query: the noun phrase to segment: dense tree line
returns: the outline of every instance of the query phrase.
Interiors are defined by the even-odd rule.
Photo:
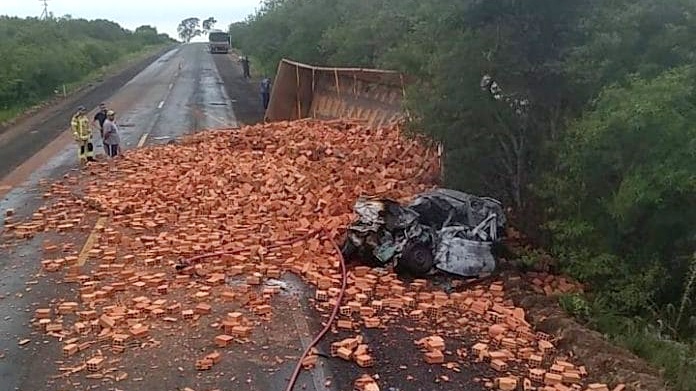
[[[378,67],[403,70],[419,80],[410,88],[408,105],[416,120],[411,126],[443,142],[446,152],[447,186],[498,197],[514,209],[516,224],[556,256],[560,268],[587,282],[594,292],[586,306],[597,304],[620,315],[659,319],[662,333],[688,339],[694,336],[695,299],[696,193],[696,69],[691,65],[696,58],[696,0],[462,0],[268,0],[255,15],[230,27],[233,43],[251,55],[268,74],[282,57],[315,64]]]
[[[112,64],[125,55],[139,51],[150,45],[160,45],[171,41],[167,35],[158,33],[154,27],[143,26],[132,32],[123,28],[117,24],[106,20],[95,20],[91,21],[66,17],[45,20],[0,16],[0,97],[0,110],[26,107],[50,96],[64,84],[76,82],[91,72],[106,65]]]

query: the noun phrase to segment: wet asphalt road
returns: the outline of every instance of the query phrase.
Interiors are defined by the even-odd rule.
[[[212,57],[203,43],[179,46],[163,55],[106,100],[109,106],[117,112],[117,121],[121,126],[122,149],[135,148],[141,140],[146,145],[165,143],[182,135],[208,128],[237,127],[237,121]],[[53,374],[60,356],[55,354],[55,342],[34,332],[30,324],[34,309],[41,303],[45,306],[52,298],[58,298],[70,293],[66,285],[48,278],[38,278],[44,237],[40,235],[30,241],[21,242],[1,241],[0,254],[0,390],[25,390],[30,391],[47,389],[45,381]],[[12,187],[0,200],[0,228],[4,223],[6,209],[15,209],[17,219],[29,216],[43,203],[40,182],[44,180],[56,180],[77,169],[76,150],[64,133],[58,138],[67,140],[52,151],[51,156],[43,161],[20,183]],[[78,251],[89,232],[84,232],[77,237],[61,239],[74,242]],[[18,346],[18,341],[26,338],[32,341],[24,346]],[[102,145],[97,141],[94,146],[98,152],[102,152]],[[47,132],[39,123],[36,132]],[[69,119],[70,111],[63,113]]]

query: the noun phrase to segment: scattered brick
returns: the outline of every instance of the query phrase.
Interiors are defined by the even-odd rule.
[[[436,351],[432,351],[425,353],[425,359],[426,363],[431,364],[440,364],[444,363],[444,356],[442,352],[437,350]]]
[[[72,344],[65,345],[63,348],[63,353],[65,357],[70,357],[75,354],[79,351],[79,346],[76,344],[72,343]]]
[[[105,358],[100,356],[98,357],[94,357],[88,360],[87,360],[86,364],[87,366],[87,370],[91,372],[95,372],[101,370],[105,360]]]
[[[218,347],[223,348],[227,347],[234,339],[234,337],[227,335],[217,335],[219,336],[215,337],[215,342]]]
[[[504,377],[496,379],[496,383],[499,390],[504,391],[513,391],[517,389],[518,382],[517,379],[510,377]]]
[[[221,309],[219,303],[240,308],[237,314],[212,320],[222,333],[213,340],[218,348],[228,347],[232,340],[250,338],[260,316],[272,314],[272,298],[280,289],[259,284],[291,271],[315,287],[315,305],[324,313],[337,301],[340,275],[335,254],[318,238],[272,250],[262,246],[285,236],[298,236],[323,227],[335,238],[352,218],[351,206],[358,196],[366,194],[401,199],[433,187],[438,173],[436,154],[421,145],[417,139],[402,139],[396,127],[371,133],[351,122],[306,121],[248,127],[233,131],[205,132],[186,138],[182,146],[137,150],[110,166],[90,168],[90,182],[80,189],[92,208],[96,206],[110,222],[99,230],[98,244],[89,254],[91,260],[100,262],[88,271],[76,266],[77,256],[43,260],[44,270],[66,270],[65,281],[75,285],[81,302],[59,303],[55,311],[61,315],[77,313],[81,319],[73,324],[66,323],[64,334],[75,333],[88,341],[77,345],[80,351],[109,340],[112,348],[120,352],[133,342],[146,346],[164,332],[194,326],[188,323],[176,324],[178,315],[188,322]],[[423,279],[404,284],[393,274],[361,266],[351,269],[340,320],[334,325],[341,331],[389,326],[397,317],[408,317],[415,330],[429,330],[451,338],[464,328],[476,334],[475,346],[456,352],[459,359],[485,360],[497,369],[511,372],[496,382],[505,386],[529,365],[529,383],[580,384],[586,369],[555,360],[554,336],[535,332],[525,319],[525,312],[505,298],[504,284],[500,281],[467,287],[451,294],[439,290]],[[55,184],[48,193],[53,204],[32,217],[31,222],[18,228],[22,237],[49,229],[66,231],[85,226],[86,202],[76,200],[67,184]],[[360,339],[344,344],[331,344],[331,355],[365,365],[373,358]],[[240,254],[221,256],[175,271],[170,262],[218,249],[243,250]],[[445,338],[433,336],[422,344],[426,362],[444,364]],[[551,292],[567,290],[574,282],[538,273],[532,278],[542,291],[549,285]],[[36,313],[41,327],[58,329],[50,314]],[[207,357],[195,361],[198,370],[210,370],[216,361]],[[368,376],[356,389],[372,391],[378,385]],[[226,286],[225,281],[235,276],[242,284]],[[60,249],[43,246],[57,258]],[[188,309],[176,302],[167,302],[171,295],[181,301]],[[95,186],[103,180],[115,186]],[[230,172],[230,177],[221,178],[219,172]],[[235,154],[226,153],[233,143]],[[168,172],[168,176],[156,175],[152,172]],[[142,340],[152,332],[152,340]],[[188,205],[183,211],[176,205]]]

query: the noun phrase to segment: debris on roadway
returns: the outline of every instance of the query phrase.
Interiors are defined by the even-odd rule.
[[[336,304],[341,307],[329,339],[332,360],[346,360],[373,374],[379,372],[380,365],[361,336],[366,330],[385,330],[407,321],[432,335],[414,341],[423,351],[421,361],[452,370],[439,381],[456,379],[460,367],[477,365],[491,376],[476,378],[486,388],[556,391],[607,389],[605,385],[590,384],[584,367],[566,353],[557,350],[555,337],[534,330],[525,319],[525,311],[506,298],[502,281],[478,283],[447,293],[425,278],[403,282],[393,270],[360,266],[348,270],[348,283],[343,302],[336,303],[340,290],[339,255],[332,244],[353,220],[352,204],[363,195],[404,202],[435,187],[439,172],[437,154],[421,140],[403,138],[396,127],[374,131],[355,122],[306,120],[203,132],[183,139],[180,143],[129,151],[120,160],[90,166],[89,172],[51,185],[45,196],[48,204],[24,222],[10,222],[3,235],[26,239],[43,232],[57,232],[62,235],[89,227],[97,216],[107,220],[96,229],[96,238],[82,266],[70,243],[46,243],[42,265],[46,273],[61,273],[64,282],[74,287],[74,294],[41,305],[35,312],[34,327],[61,342],[64,356],[57,371],[61,380],[76,377],[76,384],[92,379],[107,385],[133,378],[119,356],[152,348],[179,349],[189,345],[196,354],[181,354],[173,364],[179,371],[214,372],[218,364],[265,342],[255,340],[256,334],[289,309],[275,306],[284,279],[290,272],[312,287],[316,317],[325,317]],[[380,390],[375,375],[366,375],[355,382],[355,390]],[[302,362],[310,371],[322,357],[315,351]],[[475,341],[470,346],[455,350],[449,341]],[[218,254],[194,262],[194,257],[209,253]],[[274,362],[282,363],[289,356],[279,356]]]
[[[505,227],[506,218],[501,203],[495,199],[475,196],[449,189],[435,189],[416,196],[408,205],[403,206],[394,200],[362,197],[355,204],[353,209],[357,217],[348,228],[347,237],[341,249],[346,259],[354,255],[377,266],[401,268],[416,276],[432,273],[437,269],[464,277],[475,277],[492,273],[495,268],[495,260],[492,253],[492,244],[498,241]]]

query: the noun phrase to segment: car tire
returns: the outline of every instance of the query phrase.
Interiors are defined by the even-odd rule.
[[[414,276],[421,276],[426,274],[433,268],[434,261],[432,252],[430,248],[422,245],[414,245],[404,251],[398,265]]]

